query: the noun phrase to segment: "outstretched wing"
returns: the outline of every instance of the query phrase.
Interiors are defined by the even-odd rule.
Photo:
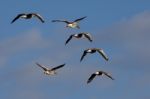
[[[40,67],[45,71],[47,71],[49,69],[40,64],[36,62],[36,65]]]
[[[52,70],[56,70],[60,68],[64,67],[65,64],[61,64],[63,65],[60,65],[51,69]]]
[[[87,53],[86,50],[82,53],[84,54],[81,56],[80,62],[81,62]]]
[[[19,14],[12,20],[11,25],[13,23],[22,16],[26,14]]]
[[[96,74],[94,72],[89,78],[87,82],[87,85],[89,83],[95,78]]]
[[[36,17],[43,23],[45,22],[41,15],[36,13],[31,13]]]
[[[91,35],[88,33],[86,33],[84,34],[87,39],[91,42],[93,41]]]
[[[84,19],[85,17],[86,19],[86,16],[75,20],[74,21],[74,22],[78,22]]]
[[[72,39],[73,35],[71,35],[67,40],[65,43],[65,45]]]
[[[105,53],[102,49],[97,49],[97,50],[102,56],[107,62],[109,59]]]
[[[65,20],[52,20],[52,22],[66,22],[64,23],[68,24],[71,23]]]
[[[111,79],[114,80],[114,78],[112,76],[105,72],[102,73],[104,74]]]

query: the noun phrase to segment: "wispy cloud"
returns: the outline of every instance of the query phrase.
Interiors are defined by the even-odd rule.
[[[25,51],[32,49],[43,48],[47,46],[48,44],[45,39],[44,39],[39,31],[35,29],[33,29],[33,30],[18,34],[19,35],[9,38],[4,39],[6,40],[1,41],[0,46],[1,51],[0,54],[1,54],[0,59],[1,60],[0,63],[1,66],[5,64],[9,58],[13,55],[18,54]]]
[[[110,54],[109,54],[111,58],[109,66],[113,68],[115,76],[119,81],[122,85],[123,83],[122,81],[126,80],[126,83],[124,83],[124,86],[127,86],[131,89],[125,89],[124,87],[124,91],[120,97],[121,98],[123,94],[127,96],[124,98],[132,98],[141,99],[137,97],[143,97],[147,95],[147,88],[144,86],[149,86],[148,82],[149,82],[150,79],[146,76],[149,75],[150,66],[149,68],[150,51],[150,47],[149,44],[150,40],[150,13],[149,11],[145,11],[130,18],[124,19],[101,31],[95,36],[96,41],[106,48],[108,48],[110,52]],[[119,84],[118,82],[115,83]],[[142,93],[140,92],[143,91]]]
[[[149,25],[150,27],[150,12],[146,11],[130,18],[125,19],[101,31],[94,36],[94,40],[93,44],[77,41],[78,43],[74,42],[75,40],[71,42],[68,46],[61,45],[65,43],[58,44],[61,43],[54,38],[51,38],[52,42],[42,37],[42,34],[37,30],[33,30],[23,33],[11,38],[6,39],[0,43],[1,50],[0,54],[2,54],[0,57],[4,62],[1,62],[0,64],[5,63],[12,55],[21,53],[32,49],[38,50],[36,49],[46,48],[46,51],[40,53],[41,56],[29,61],[20,68],[12,71],[14,73],[9,78],[9,73],[5,74],[6,80],[2,79],[4,82],[17,82],[17,87],[11,96],[19,98],[26,98],[25,95],[29,97],[36,98],[40,97],[41,98],[45,98],[51,96],[51,98],[56,98],[58,99],[63,98],[80,97],[81,93],[84,94],[83,97],[97,97],[101,97],[101,95],[97,95],[97,92],[101,92],[105,94],[105,89],[109,90],[107,94],[111,94],[112,96],[112,92],[116,98],[120,98],[125,94],[129,99],[132,95],[128,92],[135,92],[134,88],[140,89],[144,91],[145,90],[141,88],[144,84],[148,84],[149,80],[146,75],[149,74],[149,65],[148,67],[150,56],[150,46],[148,46],[150,34],[149,35],[150,30]],[[88,61],[80,63],[79,60],[84,49],[91,46],[91,45],[97,47],[104,47],[107,49],[104,49],[110,58],[110,61],[106,63],[106,66],[102,67],[100,62],[94,63],[95,61]],[[39,69],[33,62],[38,62],[49,67],[58,65],[62,63],[66,63],[66,66],[60,70],[58,74],[54,77],[45,76],[40,68]],[[89,85],[86,84],[86,82],[91,73],[95,72],[95,70],[103,69],[111,73],[116,80],[114,82],[104,78],[97,78]],[[123,87],[124,92],[119,91],[122,85],[131,87],[131,91]],[[140,77],[144,79],[138,78],[140,73],[144,73],[147,69],[147,73]],[[139,95],[141,98],[144,95]],[[26,90],[31,89],[29,92]],[[133,93],[133,97],[137,97],[134,95]],[[90,60],[94,58],[90,58]],[[142,80],[142,82],[138,82]]]
[[[96,40],[102,44],[103,44],[109,47],[110,46],[112,50],[113,54],[117,54],[112,56],[114,60],[114,56],[118,55],[115,59],[121,61],[122,65],[123,64],[129,65],[125,67],[133,67],[130,65],[133,65],[134,67],[138,67],[140,66],[142,68],[148,67],[145,65],[148,65],[150,56],[150,45],[149,47],[150,38],[149,40],[150,34],[150,13],[149,11],[145,11],[145,12],[138,14],[130,18],[126,19],[123,20],[117,23],[112,25],[111,27],[107,28],[96,35]],[[119,59],[117,58],[119,55]]]

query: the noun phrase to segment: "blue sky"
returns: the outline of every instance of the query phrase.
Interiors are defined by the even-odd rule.
[[[45,0],[47,1],[39,0],[26,0],[22,1],[18,0],[4,0],[0,2],[0,12],[1,10],[0,23],[1,28],[0,37],[0,97],[3,99],[41,99],[45,98],[62,99],[135,99],[150,99],[149,89],[150,91],[150,69],[149,65],[150,53],[150,48],[149,44],[150,40],[150,1],[146,0],[123,0],[125,1],[117,0],[74,0],[76,1],[70,0]],[[80,63],[79,61],[84,49],[93,47],[102,48],[108,54],[110,61],[106,62],[99,54],[89,55]],[[87,18],[80,23],[81,29],[72,29],[64,28],[66,24],[60,23],[51,23],[51,20],[56,19],[64,19],[73,20],[87,15]],[[12,24],[9,24],[15,16],[20,13],[23,13],[34,12],[41,14],[45,20],[44,25],[36,19],[26,20],[21,19]],[[48,76],[44,75],[41,69],[34,64],[38,62],[49,67],[51,67],[66,63],[65,67],[58,71],[58,75],[54,76]],[[87,32],[91,33],[94,41],[91,43],[84,39],[78,40],[73,39],[67,46],[64,45],[65,41],[72,33]],[[89,84],[87,86],[86,82],[91,73],[92,73],[98,70],[103,70],[112,74],[115,79],[114,81],[104,77],[98,77]]]

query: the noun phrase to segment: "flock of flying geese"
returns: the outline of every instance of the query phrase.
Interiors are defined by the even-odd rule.
[[[22,14],[18,14],[12,21],[11,24],[15,22],[17,20],[21,18],[24,19],[30,19],[34,17],[38,18],[43,24],[45,22],[41,15],[36,13],[20,13]],[[84,51],[82,57],[81,55],[80,63],[88,53],[92,54],[98,52],[107,62],[109,59],[103,50],[104,49],[96,48],[90,48],[85,50]],[[80,29],[79,22],[82,20],[86,18],[86,16],[81,18],[80,18],[73,21],[61,20],[52,20],[52,22],[62,22],[66,23],[66,27],[71,28],[75,28]],[[56,70],[61,68],[65,66],[65,64],[60,65],[52,68],[48,68],[45,66],[38,63],[35,64],[40,67],[44,70],[44,74],[49,75],[53,75],[57,74]],[[91,42],[93,41],[90,33],[80,32],[82,33],[76,34],[69,35],[71,36],[66,40],[65,45],[68,44],[71,39],[75,38],[79,39],[81,38],[85,38],[89,40]],[[96,71],[96,72],[91,74],[91,75],[87,81],[87,83],[89,83],[97,76],[102,76],[104,75],[108,77],[113,80],[115,79],[108,73],[104,71]]]

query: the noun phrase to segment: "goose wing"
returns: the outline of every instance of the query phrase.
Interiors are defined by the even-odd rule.
[[[96,49],[102,56],[107,62],[109,59],[105,53],[102,49]]]
[[[86,55],[87,53],[86,49],[83,53],[83,55],[81,56],[80,63]]]
[[[65,46],[73,37],[73,35],[70,35],[70,36],[65,43]]]
[[[49,68],[47,68],[42,65],[38,63],[35,64],[40,67],[45,71],[49,70],[47,69]]]
[[[94,72],[89,78],[87,81],[87,83],[89,83],[95,78],[96,74]]]
[[[85,16],[83,17],[82,17],[78,19],[74,20],[74,22],[78,22],[84,19],[85,18],[87,17]]]
[[[52,22],[66,22],[64,23],[68,24],[71,23],[66,20],[52,20]]]
[[[91,42],[92,42],[92,38],[90,34],[88,33],[86,33],[84,34],[87,39]]]
[[[26,14],[19,14],[12,20],[11,25],[13,23],[22,16]]]
[[[114,78],[109,74],[105,72],[102,73],[111,79],[114,80]]]
[[[45,22],[41,15],[36,13],[31,13],[36,17],[43,23]]]
[[[64,67],[65,64],[64,64],[57,66],[51,69],[52,70],[56,70],[60,68]]]

